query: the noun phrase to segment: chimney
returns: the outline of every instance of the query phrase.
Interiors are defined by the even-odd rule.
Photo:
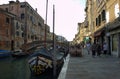
[[[16,0],[16,3],[19,3],[19,0]]]

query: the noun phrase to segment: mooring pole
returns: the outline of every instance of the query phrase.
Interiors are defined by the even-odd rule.
[[[54,52],[53,57],[53,67],[54,65],[53,70],[53,75],[54,79],[56,79],[56,51],[55,38],[55,5],[53,5],[53,50],[54,50],[53,54]]]
[[[47,28],[47,20],[48,8],[48,0],[46,0],[46,11],[45,24],[45,33],[44,42],[45,40],[44,45],[46,49],[46,42],[47,32],[46,34],[47,30],[46,32]]]

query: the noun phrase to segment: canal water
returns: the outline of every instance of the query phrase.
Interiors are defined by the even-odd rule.
[[[5,58],[1,59],[0,57],[0,79],[53,79],[53,73],[51,72],[47,72],[49,73],[38,76],[35,76],[31,75],[31,74],[27,61],[28,57],[17,58],[9,57],[10,58]],[[57,71],[57,77],[55,78],[57,78],[60,72],[62,67],[61,65],[61,69],[60,67]]]
[[[21,58],[16,58],[18,59],[10,57],[8,58],[4,58],[0,59],[0,79],[30,79],[30,72],[29,67],[27,63],[27,57]]]

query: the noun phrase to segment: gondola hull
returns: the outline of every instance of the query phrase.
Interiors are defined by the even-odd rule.
[[[52,70],[53,66],[52,68],[52,60],[46,58],[42,56],[37,56],[32,58],[28,61],[30,69],[32,74],[37,75],[39,75],[45,73],[45,71]]]
[[[41,75],[47,73],[53,73],[54,63],[53,50],[51,51],[47,51],[42,49],[40,50],[36,53],[33,54],[35,55],[30,56],[28,62],[30,69],[30,70],[32,74],[33,76],[33,74],[36,75]],[[55,57],[56,61],[55,59],[56,63],[56,68],[58,69],[62,66],[64,62],[63,57],[65,55],[61,54],[55,54],[58,56]],[[57,51],[57,53],[61,53],[59,52]]]

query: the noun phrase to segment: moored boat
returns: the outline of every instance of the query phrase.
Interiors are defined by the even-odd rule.
[[[47,71],[52,71],[53,66],[52,65],[53,61],[52,63],[53,59],[52,61],[52,55],[50,55],[50,54],[45,48],[41,48],[37,50],[29,57],[28,62],[30,69],[31,73],[35,75],[39,75],[45,73]]]
[[[48,50],[44,48],[40,48],[40,49],[35,51],[28,59],[28,63],[30,68],[31,73],[35,75],[40,75],[46,73],[52,73],[53,71],[54,64],[53,53],[54,53],[53,50],[54,49]],[[64,62],[63,56],[64,58],[64,53],[63,52],[59,52],[57,49],[55,53],[56,53],[55,60],[56,58],[56,69],[60,68],[63,64]]]
[[[14,51],[11,53],[12,57],[22,57],[28,55],[26,53],[21,50],[16,50],[18,51]]]
[[[0,50],[0,58],[7,57],[11,55],[11,51],[7,50]]]

